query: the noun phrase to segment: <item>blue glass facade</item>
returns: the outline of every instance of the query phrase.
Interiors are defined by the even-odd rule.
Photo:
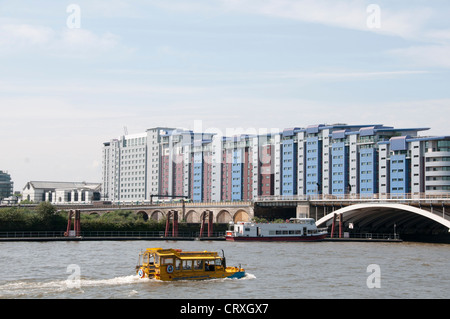
[[[372,195],[378,192],[377,189],[378,182],[377,175],[377,153],[376,149],[372,148],[361,148],[359,156],[359,169],[360,173],[359,184],[359,193],[362,194]]]
[[[243,184],[242,180],[243,166],[242,149],[234,149],[232,155],[233,153],[232,166],[232,195],[231,197],[233,201],[238,201],[242,200],[242,190]]]
[[[297,194],[297,145],[292,138],[287,138],[282,140],[282,195],[293,195]]]
[[[192,198],[194,202],[201,202],[203,199],[202,193],[203,187],[203,154],[200,152],[196,152],[195,154],[194,152],[193,174],[193,195],[192,193],[193,198]]]
[[[306,188],[306,194],[309,195],[316,194],[320,194],[322,187],[321,183],[322,177],[322,142],[317,135],[313,137],[307,137],[306,142],[306,168],[305,172]]]
[[[410,159],[407,159],[405,154],[400,154],[398,155],[391,155],[390,160],[391,161],[390,168],[390,193],[401,194],[410,193]]]
[[[331,180],[332,194],[345,194],[349,192],[349,188],[348,187],[349,183],[348,158],[348,146],[343,142],[332,143],[331,154],[332,161],[331,174]]]

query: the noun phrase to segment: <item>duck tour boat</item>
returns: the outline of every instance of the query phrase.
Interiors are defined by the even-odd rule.
[[[239,264],[239,267],[226,267],[226,259],[222,249],[222,258],[217,252],[201,251],[183,251],[178,249],[149,248],[140,252],[138,263],[136,270],[137,275],[141,278],[147,278],[165,281],[186,280],[198,280],[218,278],[241,278],[245,276],[245,271]]]
[[[231,241],[318,241],[322,240],[327,236],[327,232],[326,228],[318,229],[313,218],[292,218],[283,223],[264,223],[242,222],[235,223],[231,222],[225,236],[226,240]]]

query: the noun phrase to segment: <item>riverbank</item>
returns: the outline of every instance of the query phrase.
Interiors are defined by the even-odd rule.
[[[225,237],[83,237],[81,236],[77,237],[39,237],[7,238],[0,238],[0,242],[38,242],[61,241],[137,241],[141,240],[148,241],[162,241],[160,240],[169,241],[225,241]]]
[[[199,233],[195,233],[189,234],[185,233],[180,236],[165,236],[161,233],[157,234],[152,233],[132,232],[124,233],[126,232],[108,232],[100,234],[96,233],[96,236],[89,235],[85,236],[65,236],[60,233],[50,233],[46,232],[40,233],[25,233],[15,233],[5,236],[0,233],[0,242],[37,242],[60,241],[140,241],[138,240],[147,241],[225,241],[224,233],[217,233],[213,236],[199,236]],[[326,238],[321,241],[336,242],[387,242],[398,243],[404,241],[397,237],[396,239],[384,237],[374,238],[370,237],[352,238],[338,238]]]

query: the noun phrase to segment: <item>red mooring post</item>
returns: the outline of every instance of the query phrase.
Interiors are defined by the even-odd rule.
[[[75,213],[75,234],[77,237],[81,235],[81,214],[80,210],[76,210]]]
[[[166,223],[165,233],[165,237],[168,237],[170,226],[170,220],[172,212],[173,211],[169,211],[167,216]]]
[[[333,217],[332,225],[331,234],[331,238],[335,237],[334,236],[335,226],[336,218],[336,214],[334,214]]]
[[[68,218],[68,222],[66,231],[64,234],[64,236],[69,237],[72,229],[72,218],[74,218],[74,224],[73,222],[75,236],[77,236],[77,237],[81,235],[81,221],[80,223],[81,215],[80,210],[70,210],[69,213]]]
[[[178,237],[178,211],[173,211],[173,221],[172,236],[174,237]]]
[[[66,237],[68,237],[70,233],[71,227],[71,223],[73,212],[73,210],[70,210],[68,216],[68,222],[66,231],[64,235]]]
[[[200,231],[199,237],[202,237],[204,229],[205,222],[206,216],[207,211],[204,211],[202,215],[202,221]]]
[[[208,237],[212,237],[213,231],[213,212],[211,211],[209,211],[208,228]]]
[[[343,213],[339,214],[339,238],[342,238],[342,214]]]

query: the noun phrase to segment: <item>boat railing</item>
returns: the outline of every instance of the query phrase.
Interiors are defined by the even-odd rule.
[[[335,231],[333,234],[329,233],[327,237],[328,238],[346,238],[365,239],[369,240],[372,239],[395,240],[399,240],[400,238],[399,234],[397,233],[367,233],[369,232],[363,233],[343,232],[341,233],[341,237],[339,237],[339,232]]]

